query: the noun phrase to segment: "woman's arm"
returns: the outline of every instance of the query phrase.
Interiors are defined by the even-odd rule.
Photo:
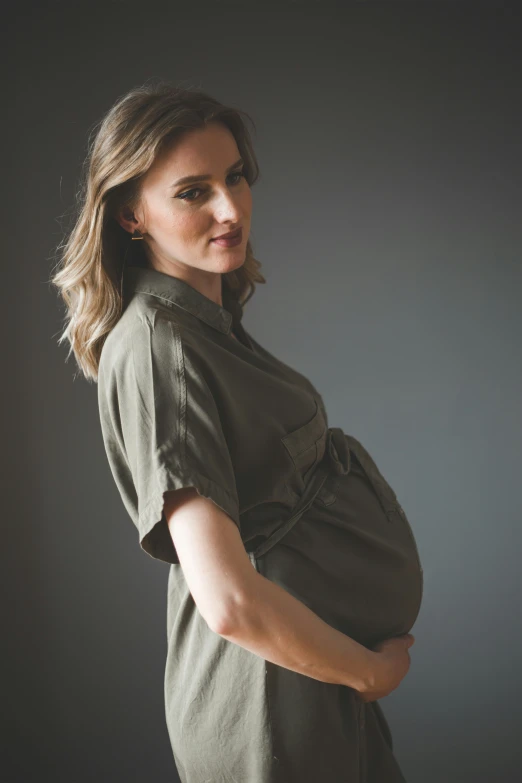
[[[303,603],[286,591],[257,572],[249,559],[236,524],[212,501],[199,495],[195,488],[186,488],[165,493],[165,513],[171,534],[189,589],[200,612],[213,631],[268,661],[321,681],[346,685],[362,692],[373,689],[376,654],[326,623]]]

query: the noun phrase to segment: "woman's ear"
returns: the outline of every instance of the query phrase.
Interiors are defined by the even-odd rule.
[[[118,210],[115,216],[115,218],[122,228],[132,235],[136,229],[142,231],[138,220],[133,212],[127,204]]]

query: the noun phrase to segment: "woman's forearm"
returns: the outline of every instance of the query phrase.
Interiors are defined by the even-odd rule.
[[[342,684],[363,692],[372,684],[375,653],[326,623],[303,603],[281,587],[257,572],[252,582],[251,588],[234,612],[226,627],[219,631],[220,635],[265,659],[283,667],[324,682]]]

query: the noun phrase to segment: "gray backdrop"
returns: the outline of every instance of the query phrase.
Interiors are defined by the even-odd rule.
[[[3,783],[169,783],[177,780],[164,720],[163,693],[167,567],[143,554],[109,472],[99,428],[95,385],[72,377],[76,367],[56,341],[62,327],[62,308],[49,283],[51,255],[70,214],[89,128],[120,94],[153,76],[199,87],[252,113],[258,129],[254,141],[263,174],[255,188],[251,239],[267,280],[247,306],[244,324],[261,343],[310,377],[325,398],[330,421],[363,441],[394,486],[415,530],[425,575],[424,602],[416,625],[411,670],[400,687],[381,702],[394,734],[396,754],[409,783],[513,783],[521,778],[521,657],[520,588],[522,424],[520,174],[520,2],[218,2],[113,2],[4,4],[4,110],[3,312],[7,315],[3,333],[5,414],[4,606]]]

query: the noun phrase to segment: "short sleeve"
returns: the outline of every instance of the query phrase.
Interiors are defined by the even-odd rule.
[[[210,499],[229,516],[240,530],[239,507],[234,470],[217,404],[211,391],[212,380],[201,369],[201,362],[194,348],[186,345],[182,339],[179,324],[156,313],[152,321],[144,317],[122,337],[113,356],[102,354],[98,378],[100,415],[104,444],[111,469],[125,506],[138,531],[140,547],[152,557],[170,563],[180,563],[163,512],[164,495],[166,491],[192,486],[202,495]]]

